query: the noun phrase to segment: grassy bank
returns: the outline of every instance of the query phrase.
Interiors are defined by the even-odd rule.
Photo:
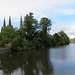
[[[0,47],[0,50],[5,49],[10,49],[10,47]]]

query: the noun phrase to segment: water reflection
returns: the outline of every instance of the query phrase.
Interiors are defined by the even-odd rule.
[[[43,51],[35,51],[23,52],[19,52],[11,53],[10,55],[10,53],[2,55],[0,55],[0,72],[1,70],[0,75],[50,75],[51,74],[52,75],[53,73],[53,67],[51,61],[50,63],[49,53],[48,55],[49,51],[47,50]]]

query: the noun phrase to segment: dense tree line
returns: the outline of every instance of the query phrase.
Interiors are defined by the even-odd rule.
[[[34,19],[33,13],[31,13],[27,14],[24,18],[23,25],[22,29],[16,30],[14,28],[8,27],[3,28],[2,32],[0,34],[1,35],[0,38],[0,46],[4,45],[6,43],[10,43],[11,41],[11,49],[14,50],[25,50],[37,48],[42,48],[54,46],[60,45],[64,45],[69,44],[69,38],[65,32],[63,31],[59,31],[61,32],[56,33],[52,36],[53,35],[50,35],[48,31],[52,30],[51,29],[52,22],[51,21],[51,20],[45,17],[42,17],[39,23],[35,18]]]

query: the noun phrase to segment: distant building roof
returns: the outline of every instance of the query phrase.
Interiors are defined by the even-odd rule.
[[[75,39],[70,39],[70,43],[75,43]]]

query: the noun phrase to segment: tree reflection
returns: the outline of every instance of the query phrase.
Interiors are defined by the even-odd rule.
[[[43,50],[45,51],[34,51],[24,52],[26,51],[22,52],[15,52],[2,55],[0,55],[0,62],[1,60],[0,65],[0,71],[1,69],[3,71],[3,75],[12,75],[10,74],[15,75],[13,74],[16,70],[17,72],[19,68],[21,71],[21,75],[49,75],[53,73],[53,68],[52,64],[49,59],[49,53],[48,55],[49,51],[47,50]]]

